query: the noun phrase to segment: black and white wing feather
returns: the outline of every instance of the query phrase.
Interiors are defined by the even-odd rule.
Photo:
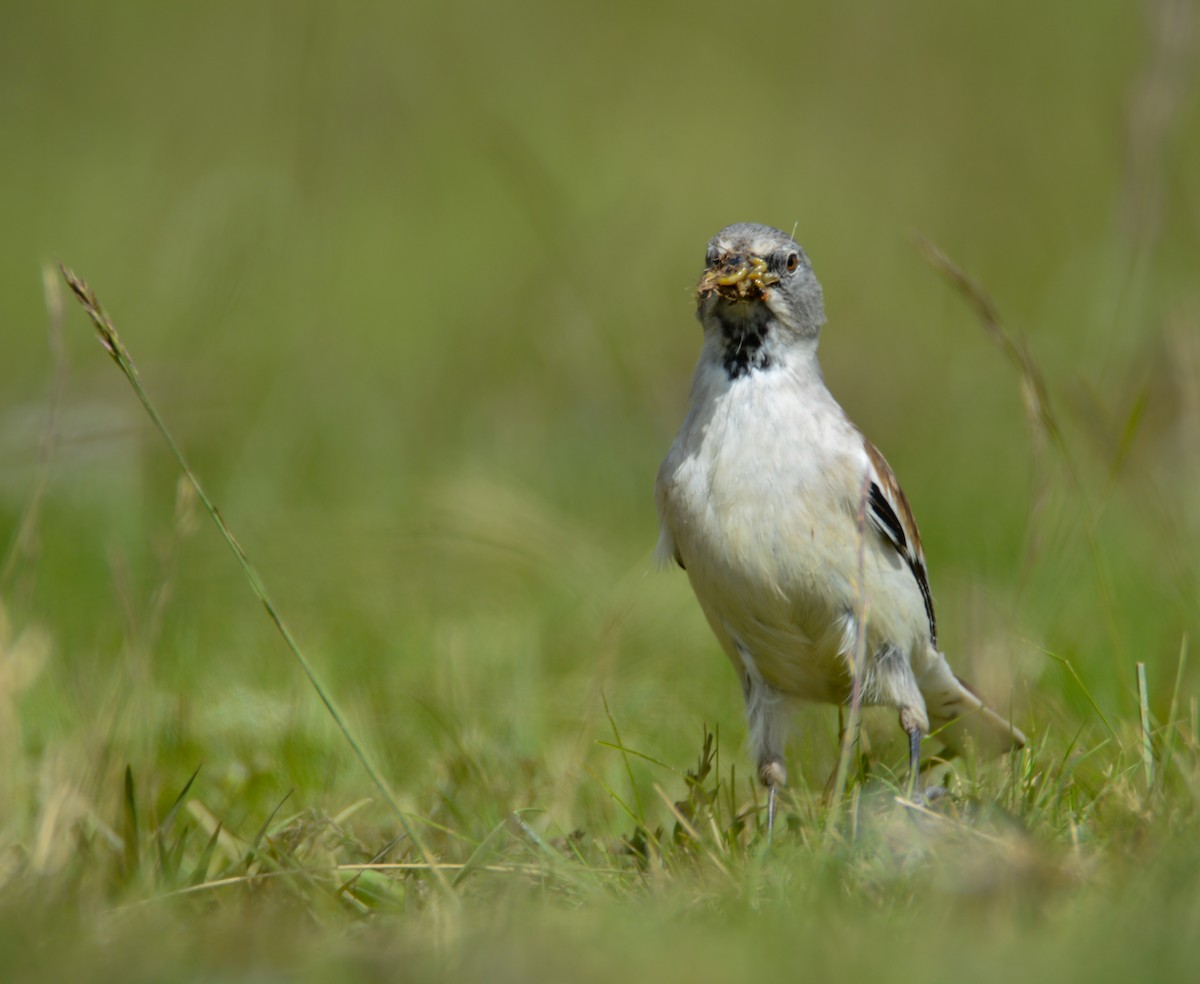
[[[936,650],[937,644],[936,618],[919,533],[908,502],[894,474],[883,455],[864,437],[863,442],[870,464],[867,515],[873,527],[892,545],[905,561],[916,581],[920,590],[929,624],[932,645]]]

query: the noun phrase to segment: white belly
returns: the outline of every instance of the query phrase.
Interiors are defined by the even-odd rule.
[[[929,648],[921,643],[925,615],[917,584],[895,551],[882,549],[875,532],[868,530],[861,550],[856,520],[857,496],[845,492],[860,489],[867,464],[859,435],[823,387],[816,394],[800,388],[789,374],[780,372],[729,382],[715,377],[710,398],[698,400],[660,471],[657,491],[664,538],[682,561],[709,623],[737,668],[749,657],[765,680],[783,693],[811,700],[842,702],[851,686],[846,655],[854,650],[854,617],[863,605],[859,582],[884,605],[873,604],[868,646],[872,653],[887,643],[908,654]],[[700,378],[694,395],[705,396]]]

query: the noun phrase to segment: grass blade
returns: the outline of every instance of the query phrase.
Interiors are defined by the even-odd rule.
[[[207,879],[209,868],[223,829],[222,823],[218,821],[211,834],[202,854],[191,875],[188,884],[194,887],[204,883]]]
[[[490,831],[467,859],[454,878],[452,884],[456,888],[473,872],[483,866],[493,853],[494,846],[507,830],[510,822],[507,817]]]
[[[173,847],[168,847],[166,837],[173,825],[179,810],[196,779],[202,766],[197,766],[174,801],[154,833],[158,854],[159,870],[171,879],[178,869],[186,841],[187,828],[176,838]]]
[[[195,781],[203,765],[197,766],[172,804],[164,818],[158,827],[157,832],[160,836],[169,831],[188,793]]]
[[[265,820],[248,846],[243,862],[244,867],[248,869],[253,860],[259,857],[259,848],[277,814],[291,796],[294,790],[289,790],[273,809]]]
[[[1189,639],[1186,634],[1182,637],[1178,659],[1176,676],[1168,713],[1164,746],[1162,756],[1162,766],[1160,770],[1160,780],[1165,782],[1167,774],[1174,752],[1176,734],[1180,724],[1178,720],[1180,692],[1188,659]]]
[[[621,753],[636,806],[636,821],[641,825],[645,824],[645,814],[637,784],[634,777],[629,759],[629,751],[623,744],[616,721],[609,707],[606,696],[602,695],[603,706],[615,739],[615,746]]]
[[[122,835],[125,875],[127,882],[136,876],[139,865],[139,829],[135,797],[134,781],[131,768],[128,764],[124,772],[123,787],[123,818]]]
[[[60,262],[59,267],[68,285],[92,322],[103,346],[132,387],[206,511],[213,520],[236,558],[251,588],[338,728],[387,804],[392,808],[402,827],[429,867],[443,893],[450,898],[455,897],[448,881],[424,846],[416,830],[383,777],[369,758],[268,595],[264,582],[243,548],[204,489],[142,385],[136,366],[120,338],[111,320],[86,282]]]
[[[1136,670],[1141,738],[1141,749],[1144,769],[1146,774],[1147,792],[1154,788],[1155,770],[1148,699],[1148,693],[1145,662],[1138,661],[1136,665]]]

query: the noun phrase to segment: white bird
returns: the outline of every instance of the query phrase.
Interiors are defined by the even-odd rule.
[[[956,676],[937,647],[936,623],[921,541],[907,501],[885,459],[852,423],[825,386],[817,356],[818,335],[825,318],[821,287],[803,250],[789,235],[768,226],[744,223],[727,226],[710,241],[698,290],[697,316],[704,329],[704,344],[694,376],[688,414],[657,476],[656,495],[661,531],[657,557],[684,567],[706,618],[741,679],[758,776],[768,790],[768,832],[773,826],[777,789],[787,783],[783,755],[791,698],[845,705],[850,700],[860,615],[866,611],[865,661],[858,680],[863,704],[895,707],[909,740],[910,787],[916,796],[920,741],[933,728],[956,751],[970,734],[982,751],[996,753],[1024,746],[1025,736]]]

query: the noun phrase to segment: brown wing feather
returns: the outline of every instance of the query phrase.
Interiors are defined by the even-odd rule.
[[[864,447],[875,473],[876,481],[872,483],[869,503],[875,525],[905,560],[920,589],[930,627],[932,645],[937,646],[936,618],[926,570],[923,550],[918,529],[909,504],[888,462],[873,444],[864,437]]]

